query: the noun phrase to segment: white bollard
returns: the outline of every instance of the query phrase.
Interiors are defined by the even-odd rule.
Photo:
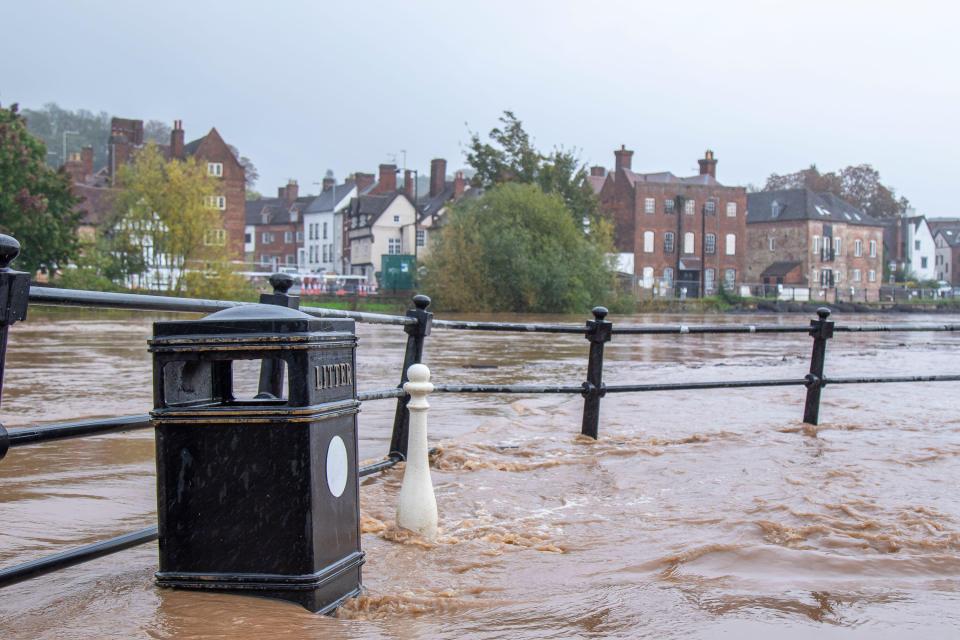
[[[408,435],[406,464],[397,509],[397,522],[398,526],[415,532],[430,540],[435,539],[437,534],[438,518],[437,506],[429,469],[427,431],[427,396],[435,388],[429,381],[431,372],[423,363],[410,366],[407,373],[409,382],[403,384],[404,391],[411,397],[407,407],[410,413]]]

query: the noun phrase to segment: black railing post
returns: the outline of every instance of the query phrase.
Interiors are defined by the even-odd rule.
[[[817,310],[818,320],[811,320],[809,334],[814,340],[809,373],[805,376],[807,391],[803,422],[817,426],[819,419],[819,414],[821,391],[825,385],[824,377],[825,352],[827,340],[833,336],[835,322],[828,320],[831,312],[828,308],[822,307]]]
[[[281,398],[283,394],[284,372],[283,360],[266,359],[261,362],[261,367],[257,398],[263,398],[270,397]],[[261,294],[259,303],[276,305],[295,309],[299,309],[300,297],[288,293],[295,281],[291,275],[282,273],[275,273],[270,276],[269,280],[274,292],[270,294]]]
[[[9,266],[20,253],[20,243],[11,236],[0,234],[0,401],[2,401],[3,380],[9,327],[16,322],[26,318],[30,284],[30,274],[13,270]],[[0,460],[5,456],[9,448],[9,434],[0,423]]]
[[[602,381],[604,348],[605,343],[611,340],[612,334],[612,323],[605,320],[608,313],[607,308],[599,306],[592,309],[594,319],[586,322],[586,339],[590,341],[590,347],[586,382],[583,383],[584,408],[583,412],[581,433],[594,439],[598,437],[600,402],[606,391]]]
[[[433,314],[426,310],[431,302],[430,297],[423,295],[417,295],[413,297],[415,308],[407,311],[406,316],[417,319],[417,323],[407,325],[403,328],[408,335],[404,358],[400,384],[401,388],[407,381],[407,371],[411,365],[421,363],[425,336],[430,335]],[[407,450],[407,438],[409,423],[409,413],[407,406],[410,399],[408,394],[398,399],[395,415],[389,453],[390,457],[399,456],[405,459]]]

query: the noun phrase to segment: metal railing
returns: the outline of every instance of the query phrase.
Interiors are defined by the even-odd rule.
[[[389,469],[405,457],[409,423],[408,396],[402,389],[409,367],[422,361],[426,339],[433,329],[492,332],[572,334],[584,335],[589,344],[584,382],[577,384],[534,385],[494,384],[437,384],[436,392],[460,394],[559,394],[582,395],[584,402],[580,433],[593,438],[598,438],[601,402],[608,393],[634,393],[736,388],[800,386],[806,388],[803,421],[818,425],[822,390],[828,385],[960,381],[960,375],[911,375],[828,378],[825,374],[826,345],[835,333],[907,332],[952,332],[960,330],[960,325],[948,323],[906,324],[869,323],[838,325],[830,319],[830,310],[822,307],[808,324],[725,324],[613,325],[604,307],[596,307],[584,325],[543,323],[483,322],[433,319],[428,296],[413,296],[414,307],[403,316],[334,310],[315,307],[299,307],[299,299],[289,294],[293,279],[283,273],[271,276],[272,294],[263,294],[259,302],[297,308],[316,317],[351,318],[359,322],[402,326],[407,338],[398,387],[357,392],[357,400],[363,402],[387,399],[397,399],[389,449],[383,459],[357,470],[361,477]],[[813,340],[809,372],[801,378],[606,385],[603,380],[605,346],[614,336],[738,334],[808,334]],[[10,324],[25,319],[27,300],[34,304],[207,313],[250,303],[231,301],[189,299],[150,295],[80,291],[31,286],[25,275],[8,269],[19,248],[13,239],[0,235],[0,395],[2,387],[6,337]],[[86,420],[19,429],[8,433],[0,424],[0,460],[10,448],[57,439],[80,437],[151,427],[150,415],[140,414],[106,419]],[[9,568],[0,570],[0,587],[157,539],[157,527],[151,527]],[[261,368],[260,389],[279,397],[282,378],[274,375],[268,359]]]

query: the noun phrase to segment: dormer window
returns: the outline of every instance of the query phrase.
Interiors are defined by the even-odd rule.
[[[771,218],[776,218],[780,216],[781,210],[781,206],[778,201],[774,200],[771,205]]]

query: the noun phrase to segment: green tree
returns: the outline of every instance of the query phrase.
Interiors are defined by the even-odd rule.
[[[94,147],[94,168],[98,169],[106,165],[107,159],[108,141],[110,134],[110,116],[105,112],[94,113],[84,109],[72,110],[60,108],[56,103],[47,103],[42,108],[34,110],[24,108],[23,113],[31,134],[43,140],[47,147],[46,162],[51,166],[57,168],[65,163],[64,146],[68,155],[86,146]]]
[[[63,172],[54,171],[45,164],[46,149],[42,142],[28,133],[23,117],[18,113],[17,104],[7,109],[0,108],[0,231],[15,237],[21,244],[21,253],[16,265],[19,269],[32,273],[37,271],[52,272],[70,262],[78,254],[77,232],[80,214],[73,210],[78,201],[70,192],[70,178]]]
[[[464,200],[454,206],[426,261],[425,288],[446,310],[534,312],[583,312],[592,305],[608,301],[614,287],[614,275],[604,255],[610,248],[610,234],[602,225],[588,235],[583,233],[559,194],[546,194],[538,185],[504,184],[492,188],[479,198]]]
[[[472,133],[470,145],[466,155],[467,162],[476,172],[472,179],[474,186],[488,188],[500,184],[513,182],[538,185],[544,192],[559,194],[579,224],[584,218],[593,219],[598,212],[598,202],[587,180],[588,174],[587,169],[579,160],[575,152],[561,147],[546,155],[535,148],[522,123],[512,111],[506,110],[500,118],[501,125],[489,131],[490,142],[483,142],[477,133]]]
[[[132,163],[121,168],[118,175],[121,190],[116,199],[116,215],[109,232],[115,243],[146,248],[144,266],[156,274],[166,274],[169,278],[158,283],[176,294],[191,293],[189,283],[196,288],[202,280],[209,279],[204,285],[205,292],[216,292],[218,287],[230,289],[235,285],[229,265],[225,232],[219,211],[216,207],[216,181],[195,158],[166,160],[151,142],[138,153]]]
[[[887,219],[897,217],[909,207],[909,201],[903,197],[897,197],[895,189],[882,183],[879,172],[868,164],[844,167],[840,172],[821,173],[815,164],[797,172],[783,175],[771,174],[767,180],[764,191],[799,188],[807,188],[814,191],[831,193],[843,199],[867,214],[879,219]]]

